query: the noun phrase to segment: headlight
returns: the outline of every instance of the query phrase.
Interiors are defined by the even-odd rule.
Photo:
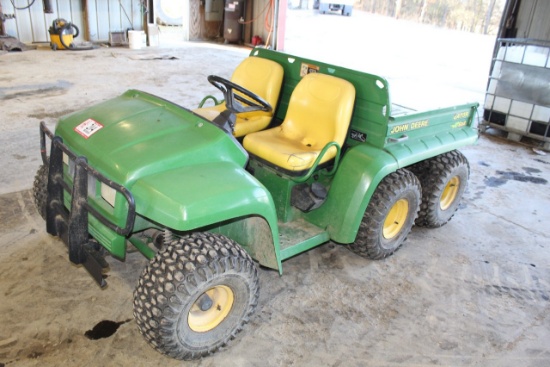
[[[68,168],[68,172],[70,176],[74,176],[75,170],[75,162],[69,158],[69,156],[65,153],[63,153],[63,162]]]
[[[108,203],[113,207],[115,206],[116,190],[103,183],[101,183],[101,197]]]

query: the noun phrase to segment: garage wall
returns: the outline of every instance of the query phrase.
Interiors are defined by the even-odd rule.
[[[109,41],[109,32],[116,32],[125,31],[129,29],[143,30],[143,22],[142,7],[139,0],[87,0],[87,7],[89,30],[88,40],[93,41]]]
[[[141,0],[51,0],[54,14],[45,14],[43,10],[43,0],[34,0],[13,0],[17,7],[25,7],[29,2],[33,4],[28,9],[15,10],[10,0],[0,0],[4,14],[15,14],[17,18],[8,20],[4,23],[8,34],[17,38],[24,43],[50,43],[48,30],[54,19],[62,18],[75,24],[80,29],[81,35],[75,41],[84,41],[103,42],[109,40],[109,33],[123,31],[133,28],[139,30],[144,29],[142,10]],[[208,39],[219,33],[220,23],[200,21],[204,18],[204,4],[199,0],[182,0],[190,9],[185,18],[189,17],[189,32],[188,39],[194,40],[203,39]],[[275,0],[247,0],[252,3],[248,6],[253,15],[247,17],[247,21],[255,20],[246,27],[250,29],[244,43],[248,43],[253,35],[259,35],[265,42],[269,36],[269,31],[266,27],[266,13],[270,14],[271,19]],[[279,0],[280,7],[284,10],[287,5],[287,0]],[[279,25],[284,25],[284,15],[282,11]],[[280,43],[285,36],[279,35]],[[283,31],[285,27],[279,27],[279,31]]]
[[[288,6],[288,0],[258,0],[253,2],[253,19],[256,19],[252,24],[252,32],[251,36],[258,35],[266,42],[269,37],[272,42],[274,34],[270,34],[268,25],[274,26],[272,18],[275,11],[274,7],[278,4],[279,10],[279,18],[277,22],[277,27],[272,30],[277,32],[276,41],[278,49],[282,50],[284,37],[285,27],[286,10]],[[266,25],[266,13],[269,13],[269,21]]]
[[[72,22],[78,26],[83,23],[83,13],[80,1],[68,0],[52,0],[53,14],[45,14],[43,10],[43,1],[37,0],[32,3],[32,0],[13,0],[17,8],[25,8],[29,3],[33,4],[27,9],[18,10],[14,8],[10,0],[0,0],[4,14],[15,14],[16,19],[7,20],[4,24],[8,35],[13,36],[26,43],[43,42],[49,42],[49,38],[48,29],[54,19],[62,18]]]
[[[546,0],[523,0],[519,3],[520,5],[516,23],[517,33],[516,38],[529,38],[543,40],[550,40],[550,22],[548,21],[550,14],[550,1]]]
[[[4,14],[15,14],[16,19],[8,20],[4,23],[8,34],[17,38],[23,43],[31,43],[50,42],[48,30],[53,21],[59,17],[75,24],[81,31],[81,35],[77,40],[104,41],[109,41],[109,32],[123,31],[129,28],[143,29],[142,10],[139,0],[51,0],[54,14],[44,14],[43,0],[27,0],[14,0],[15,5],[19,8],[26,7],[28,3],[33,3],[28,9],[18,10],[14,8],[10,0],[0,0]],[[85,28],[88,23],[88,29]]]

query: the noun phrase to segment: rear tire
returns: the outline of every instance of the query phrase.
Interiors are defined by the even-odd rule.
[[[422,186],[423,197],[419,215],[416,221],[416,225],[433,228],[441,227],[450,221],[457,210],[464,192],[466,189],[469,176],[469,164],[466,158],[459,151],[456,150],[440,155],[428,160],[420,162],[409,169],[418,177]]]
[[[353,252],[371,259],[382,259],[389,256],[399,249],[404,242],[412,227],[418,212],[421,199],[421,190],[419,181],[414,174],[407,170],[401,169],[384,178],[377,187],[368,205],[360,225],[356,241],[348,246]]]
[[[47,196],[47,187],[49,167],[46,165],[41,165],[36,173],[33,185],[33,192],[34,202],[38,212],[45,221],[46,218]]]
[[[161,353],[173,358],[186,360],[197,359],[213,353],[233,339],[242,328],[256,308],[259,294],[259,283],[257,269],[251,258],[236,242],[222,235],[209,233],[193,233],[174,241],[159,252],[144,270],[134,293],[134,315],[141,333],[152,347]]]

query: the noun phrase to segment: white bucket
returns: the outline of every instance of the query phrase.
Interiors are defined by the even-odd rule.
[[[141,49],[143,44],[144,32],[145,31],[141,31],[130,30],[128,33],[129,48],[132,49]]]

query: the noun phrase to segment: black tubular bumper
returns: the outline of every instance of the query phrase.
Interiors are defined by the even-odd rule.
[[[49,171],[47,189],[46,227],[49,234],[60,237],[68,247],[70,261],[76,264],[82,264],[102,288],[106,285],[102,270],[106,267],[106,262],[98,252],[97,245],[91,242],[88,227],[88,216],[92,215],[103,225],[122,236],[126,236],[131,233],[136,215],[134,198],[128,189],[110,180],[89,165],[86,158],[82,156],[77,156],[64,145],[61,137],[55,136],[41,121],[40,128],[40,138],[42,159],[45,165],[49,165]],[[126,200],[128,207],[126,219],[124,227],[120,227],[93,207],[88,201],[88,185],[90,177],[120,193]],[[74,161],[74,175],[72,179],[72,187],[64,179],[63,154],[67,155],[70,160]],[[71,194],[70,210],[64,206],[64,190]],[[49,158],[46,149],[46,135],[51,141],[51,148]]]

